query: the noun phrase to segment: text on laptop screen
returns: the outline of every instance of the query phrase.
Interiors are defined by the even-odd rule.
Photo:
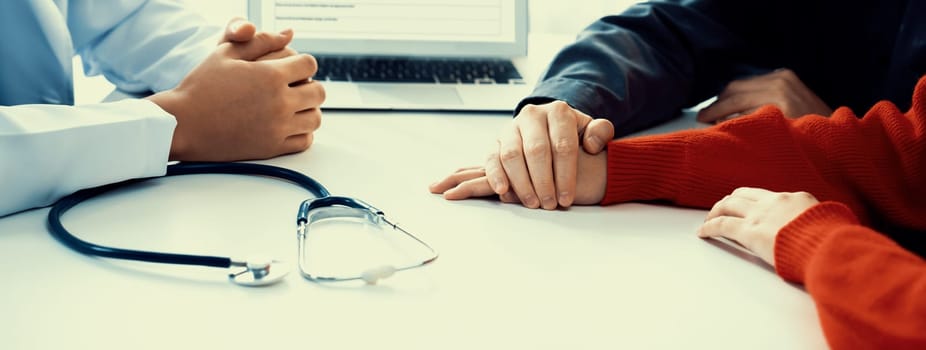
[[[300,0],[272,0],[262,2],[262,22],[273,26],[270,30],[279,31],[289,27],[295,30],[297,39],[342,39],[424,41],[511,43],[515,41],[515,1],[505,0],[334,0],[322,1]]]

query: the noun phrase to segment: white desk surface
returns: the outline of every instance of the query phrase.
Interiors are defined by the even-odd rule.
[[[326,112],[314,144],[309,151],[264,162],[306,172],[327,186],[334,194],[358,197],[374,205],[439,250],[442,256],[431,266],[399,274],[377,286],[314,285],[292,272],[283,283],[266,288],[242,288],[228,282],[222,269],[179,267],[91,258],[69,250],[49,235],[44,224],[48,209],[38,209],[0,219],[0,264],[3,274],[0,291],[0,349],[312,348],[317,349],[613,349],[818,349],[826,347],[811,298],[800,288],[786,283],[750,256],[718,243],[699,239],[694,233],[706,211],[634,203],[602,207],[579,207],[555,211],[532,210],[491,200],[449,202],[427,192],[427,185],[463,165],[480,165],[498,130],[511,119],[506,115],[474,114]],[[302,190],[276,180],[224,175],[200,175],[154,181],[87,202],[65,216],[65,224],[83,239],[116,246],[216,255],[244,256],[257,252],[294,262],[296,253],[294,217],[298,204],[308,196]],[[653,132],[693,126],[689,115]]]
[[[733,250],[696,238],[694,231],[705,215],[704,211],[640,204],[574,208],[557,211],[532,210],[488,200],[449,202],[427,192],[427,185],[462,165],[481,163],[487,146],[509,118],[495,115],[328,113],[310,151],[265,162],[309,173],[337,195],[357,196],[378,207],[441,251],[441,256],[433,266],[399,274],[377,286],[350,288],[313,284],[292,273],[284,283],[267,288],[241,288],[226,281],[223,270],[165,266],[85,257],[64,247],[46,232],[44,208],[0,219],[0,258],[4,270],[0,301],[0,348],[121,348],[337,348],[466,349],[693,348],[812,349],[825,347],[811,299],[804,291],[780,280],[774,273]],[[218,175],[202,175],[158,181],[86,203],[69,213],[64,222],[84,239],[108,244],[149,249],[235,256],[261,252],[292,261],[295,257],[294,214],[305,192],[274,180]]]

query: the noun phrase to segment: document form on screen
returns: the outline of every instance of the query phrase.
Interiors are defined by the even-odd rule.
[[[514,18],[515,2],[502,0],[332,0],[323,1],[302,0],[263,1],[263,23],[272,23],[274,27],[269,30],[294,29],[298,38],[313,39],[346,39],[465,42],[515,42],[515,26],[511,22]]]

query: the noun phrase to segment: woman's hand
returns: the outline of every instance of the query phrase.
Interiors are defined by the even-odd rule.
[[[819,203],[814,196],[806,192],[787,193],[781,192],[772,192],[764,189],[741,187],[719,201],[713,206],[704,223],[698,230],[698,236],[703,238],[712,237],[722,237],[735,241],[774,267],[774,245],[778,232],[787,224],[804,211]]]

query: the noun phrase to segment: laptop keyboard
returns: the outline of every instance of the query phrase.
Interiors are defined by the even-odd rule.
[[[497,59],[443,58],[374,57],[335,56],[315,56],[320,67],[314,78],[321,81],[384,82],[395,83],[471,84],[524,84],[523,79],[509,60]]]

